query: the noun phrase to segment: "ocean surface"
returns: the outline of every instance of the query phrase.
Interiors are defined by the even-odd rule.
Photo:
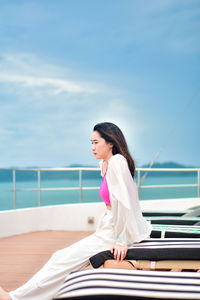
[[[13,187],[12,172],[4,176],[0,173],[0,210],[9,210],[14,209],[16,200],[16,208],[38,207],[39,192],[36,190],[31,191],[26,189],[38,189],[38,184],[37,173],[33,171],[16,171],[16,193],[13,192]],[[41,206],[77,203],[98,202],[102,201],[99,196],[99,190],[83,190],[79,190],[69,190],[65,191],[61,190],[56,190],[40,191],[40,204]],[[198,187],[190,187],[150,188],[139,189],[139,196],[140,200],[165,199],[196,197],[198,196]],[[40,188],[79,188],[79,174],[77,171],[63,172],[50,172],[41,172]],[[178,172],[176,173],[169,173],[163,174],[163,172],[153,173],[154,172],[148,174],[143,183],[143,185],[156,185],[179,184],[197,184],[197,172],[183,173]],[[82,174],[82,188],[91,187],[95,187],[99,188],[102,179],[98,171],[89,172],[87,171]]]

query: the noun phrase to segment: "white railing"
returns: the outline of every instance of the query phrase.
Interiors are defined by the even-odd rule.
[[[138,187],[139,189],[146,188],[159,188],[184,187],[197,187],[198,197],[200,196],[200,169],[196,168],[156,168],[139,168],[138,170],[137,168],[138,178]],[[142,171],[148,174],[150,172],[196,172],[197,174],[197,183],[195,184],[182,184],[164,185],[142,185],[141,178],[142,180],[140,173],[141,175],[141,171]]]
[[[12,189],[0,190],[0,193],[13,192],[13,209],[17,209],[16,200],[16,193],[23,191],[38,191],[38,206],[42,205],[41,204],[41,191],[60,191],[79,190],[79,202],[82,203],[82,190],[98,190],[100,186],[92,187],[84,187],[82,183],[82,173],[85,171],[100,171],[100,168],[85,168],[79,167],[81,168],[55,168],[21,169],[0,169],[1,170],[8,170],[12,171]],[[152,188],[172,188],[189,187],[193,187],[197,188],[197,197],[200,197],[200,168],[173,168],[175,169],[169,168],[136,168],[137,179],[137,183],[139,192],[143,189]],[[143,185],[143,178],[144,174],[141,176],[141,171],[146,175],[151,172],[195,172],[196,174],[197,182],[192,184],[175,184],[153,185]],[[41,186],[41,172],[46,172],[44,171],[52,172],[65,171],[69,172],[71,171],[75,171],[79,173],[79,186],[75,187],[65,187],[43,188]],[[16,172],[19,171],[29,172],[32,171],[37,172],[37,188],[16,188]]]

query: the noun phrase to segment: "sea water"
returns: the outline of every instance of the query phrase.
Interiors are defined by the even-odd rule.
[[[98,191],[102,179],[99,171],[83,171],[81,180],[82,188],[80,191],[80,180],[78,171],[65,171],[51,172],[47,171],[41,172],[40,183],[40,189],[52,189],[38,191],[38,178],[37,172],[31,171],[16,171],[16,191],[14,194],[13,187],[12,172],[10,171],[6,178],[0,175],[0,210],[10,210],[16,207],[17,209],[41,206],[56,205],[77,203],[100,202],[99,191]],[[183,198],[198,197],[198,187],[175,187],[153,188],[149,187],[139,189],[139,196],[140,200],[165,199]],[[158,185],[193,184],[197,184],[197,176],[196,172],[185,173],[169,173],[157,172],[156,173],[150,172],[142,183],[143,186]],[[59,190],[63,188],[76,188],[76,190]],[[93,190],[85,190],[86,187],[98,188]],[[141,179],[144,174],[145,173],[141,173]],[[137,175],[136,177],[136,183],[138,180]],[[52,190],[56,187],[58,190]]]

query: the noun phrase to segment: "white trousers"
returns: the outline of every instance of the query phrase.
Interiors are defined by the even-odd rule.
[[[95,233],[83,239],[68,247],[61,250],[55,252],[49,260],[40,271],[35,274],[29,281],[22,286],[15,290],[9,293],[12,299],[13,300],[52,300],[62,285],[68,275],[72,271],[77,271],[86,267],[89,263],[89,258],[95,254],[101,251],[107,250],[115,244],[112,213],[111,211],[106,209],[105,213],[100,220],[97,229]]]

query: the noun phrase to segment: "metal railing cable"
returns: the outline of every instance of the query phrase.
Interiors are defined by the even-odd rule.
[[[157,160],[161,153],[165,148],[169,142],[170,139],[173,134],[176,130],[184,116],[190,106],[196,98],[200,93],[200,89],[199,87],[196,91],[186,104],[183,110],[180,114],[178,118],[177,118],[175,123],[174,124],[174,125],[170,131],[165,139],[164,143],[163,144],[159,150],[155,155],[149,166],[149,169],[151,169]],[[145,172],[140,181],[141,186],[142,185],[148,173],[148,172],[149,171]]]

